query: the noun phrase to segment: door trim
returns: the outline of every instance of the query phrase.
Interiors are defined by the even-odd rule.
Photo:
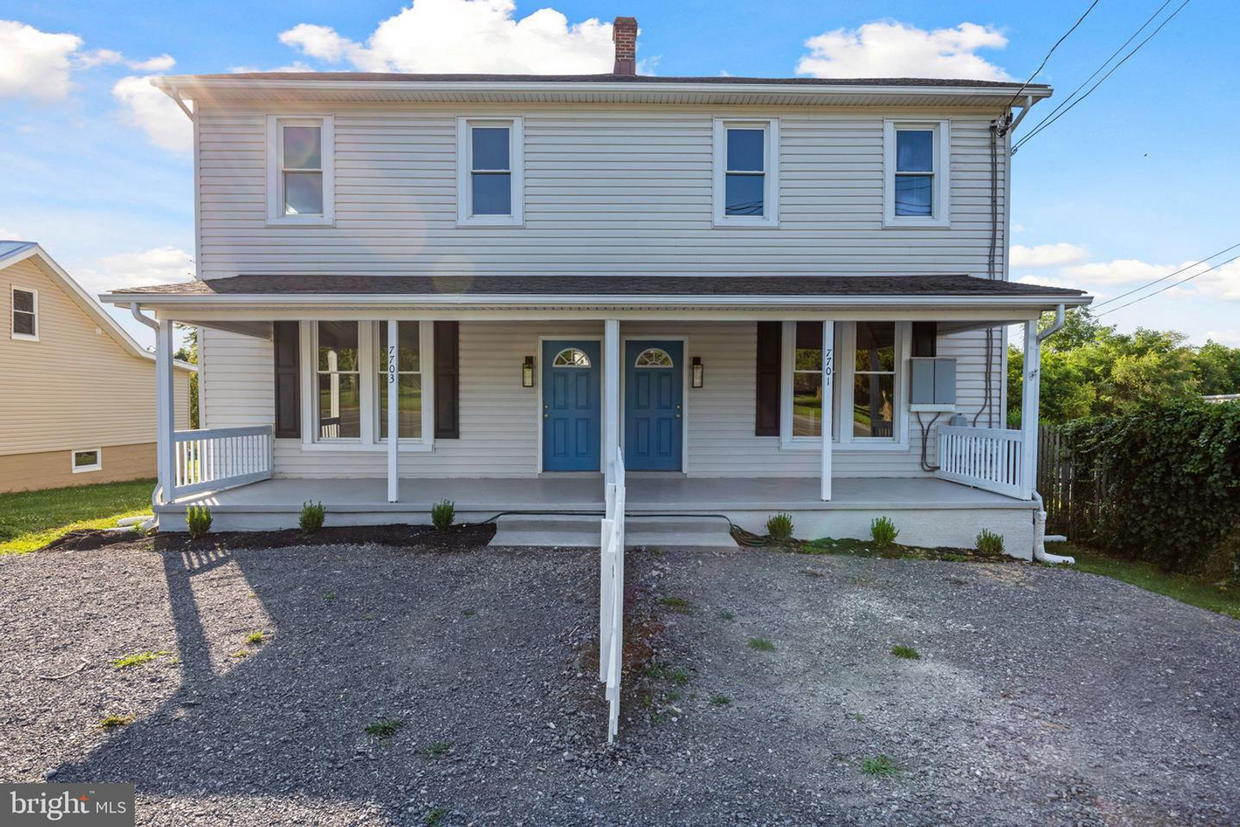
[[[682,445],[681,467],[680,471],[656,471],[640,473],[689,475],[689,458],[690,376],[688,368],[692,358],[689,354],[689,336],[684,334],[643,333],[622,334],[620,338],[620,350],[622,365],[620,376],[620,409],[622,419],[619,430],[620,448],[625,448],[626,423],[623,419],[626,408],[626,384],[625,378],[627,366],[626,348],[628,341],[659,340],[682,342],[682,399],[683,409],[681,441]]]
[[[600,381],[599,396],[600,418],[600,463],[598,471],[603,472],[607,452],[604,443],[608,414],[604,400],[604,391],[610,367],[607,363],[605,348],[601,346],[605,337],[600,334],[566,334],[539,334],[536,338],[536,379],[537,397],[534,411],[537,437],[536,460],[535,474],[579,474],[592,472],[572,471],[544,471],[543,462],[543,391],[545,383],[543,379],[543,354],[545,341],[596,341],[600,343]]]

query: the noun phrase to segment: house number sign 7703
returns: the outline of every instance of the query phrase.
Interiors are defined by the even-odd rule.
[[[390,343],[388,348],[387,361],[388,385],[394,385],[397,380],[397,347],[395,343]]]

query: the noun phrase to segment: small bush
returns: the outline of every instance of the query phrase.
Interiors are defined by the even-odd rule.
[[[794,529],[794,525],[791,516],[786,513],[780,513],[769,518],[766,524],[767,533],[770,538],[776,541],[786,541],[792,538]]]
[[[210,530],[213,518],[210,509],[205,506],[190,506],[187,510],[186,520],[188,532],[191,538],[198,539],[205,536]]]
[[[431,518],[433,526],[440,531],[445,530],[453,524],[455,517],[455,511],[454,502],[444,499],[432,507],[431,512]]]
[[[303,534],[312,534],[321,530],[324,524],[325,512],[323,504],[306,501],[303,506],[299,519],[299,525]]]
[[[1004,553],[1004,539],[1003,535],[997,534],[987,529],[983,529],[977,536],[976,541],[977,550],[983,555],[992,556],[997,556]]]
[[[883,516],[873,520],[870,527],[873,543],[879,550],[889,548],[895,541],[899,533],[890,517]]]

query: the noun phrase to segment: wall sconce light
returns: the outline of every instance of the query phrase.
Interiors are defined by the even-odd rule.
[[[522,368],[522,388],[531,388],[535,386],[534,369],[534,356],[525,356]]]
[[[691,371],[691,387],[695,389],[699,389],[703,387],[704,379],[704,367],[700,357],[692,357]]]

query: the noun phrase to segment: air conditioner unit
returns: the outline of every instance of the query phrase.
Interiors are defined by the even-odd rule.
[[[951,412],[955,410],[956,402],[956,378],[957,368],[956,359],[944,357],[911,357],[911,371],[910,410],[914,412]]]

